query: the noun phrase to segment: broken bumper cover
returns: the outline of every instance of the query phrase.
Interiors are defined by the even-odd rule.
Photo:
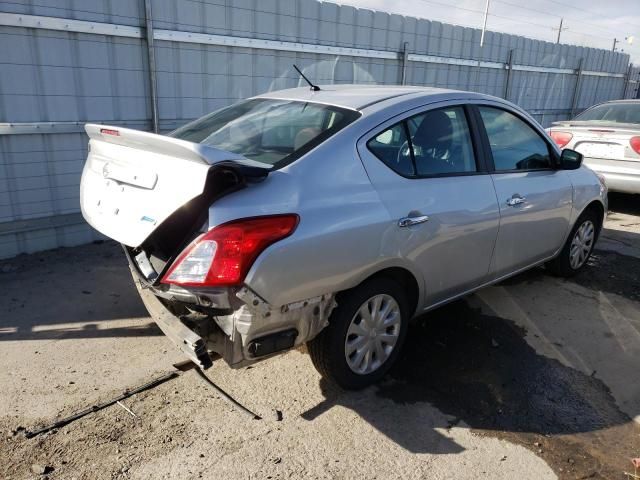
[[[180,319],[171,313],[151,291],[143,286],[137,277],[137,273],[132,268],[132,273],[136,287],[144,304],[154,321],[168,338],[179,347],[182,352],[192,361],[201,368],[206,369],[212,365],[212,361],[207,349],[205,340],[196,333],[183,324]]]
[[[239,339],[242,347],[242,356],[245,361],[252,361],[302,344],[314,338],[321,330],[327,326],[329,317],[336,304],[333,294],[326,294],[277,307],[270,304],[246,286],[242,286],[234,295],[244,304],[231,315],[217,317],[215,322],[234,340]]]
[[[211,293],[195,292],[158,289],[143,280],[132,261],[130,268],[137,289],[150,315],[166,336],[194,363],[204,369],[212,365],[211,354],[219,354],[230,367],[238,368],[300,345],[314,338],[328,323],[328,319],[336,303],[332,293],[277,307],[271,305],[247,287]],[[193,311],[210,312],[194,324],[192,319],[183,321],[165,302]],[[212,309],[205,308],[206,304],[213,305]]]

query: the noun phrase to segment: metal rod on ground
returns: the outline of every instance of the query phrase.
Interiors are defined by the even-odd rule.
[[[132,416],[135,418],[139,417],[131,410],[122,403],[122,402],[119,401],[115,402]]]
[[[210,386],[214,389],[220,394],[223,399],[233,406],[237,408],[242,412],[256,420],[261,420],[262,418],[245,407],[228,394],[221,388],[216,385],[212,380],[210,380],[200,368],[195,368],[197,374],[206,384]]]
[[[167,381],[177,377],[181,374],[175,371],[163,375],[149,382],[130,390],[127,390],[117,397],[99,404],[94,405],[73,414],[69,416],[37,430],[29,431],[25,433],[26,438],[31,438],[55,429],[60,428],[72,422],[85,416],[103,409],[119,402],[136,394],[157,386]]]
[[[214,383],[191,361],[188,360],[177,363],[173,365],[177,371],[170,372],[135,388],[126,390],[120,395],[110,400],[88,407],[69,416],[56,421],[51,424],[39,429],[25,432],[25,437],[29,439],[52,430],[60,428],[72,422],[98,411],[115,404],[119,405],[137,419],[137,415],[124,405],[121,401],[143,391],[156,387],[167,381],[179,377],[182,373],[195,368],[200,378],[204,381],[221,395],[223,399],[238,409],[243,413],[249,415],[254,419],[261,420],[261,417],[247,409]],[[212,355],[213,359],[219,357],[218,355]]]

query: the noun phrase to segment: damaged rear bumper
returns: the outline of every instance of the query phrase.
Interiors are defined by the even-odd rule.
[[[328,323],[328,319],[336,304],[333,294],[327,294],[277,307],[272,306],[246,286],[239,289],[227,289],[227,296],[220,293],[208,299],[212,306],[203,307],[202,295],[188,295],[176,296],[160,290],[141,279],[134,266],[130,265],[136,287],[150,315],[166,336],[193,362],[205,370],[212,365],[211,354],[220,355],[232,368],[238,368],[300,345],[314,338]],[[184,311],[185,315],[176,315],[175,310]],[[216,305],[216,298],[221,302]]]
[[[132,271],[137,289],[144,304],[151,317],[167,337],[192,361],[201,368],[206,369],[212,365],[211,357],[208,352],[205,340],[192,330],[187,327],[179,318],[169,311],[154,293],[150,289],[143,286],[137,277],[136,273]]]

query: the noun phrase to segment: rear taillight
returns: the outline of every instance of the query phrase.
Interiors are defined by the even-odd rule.
[[[558,147],[562,148],[570,142],[573,136],[570,132],[557,131],[553,131],[553,130],[548,133],[554,141]]]
[[[269,246],[293,233],[300,218],[294,214],[286,214],[251,218],[233,221],[216,227],[197,239],[177,258],[163,278],[162,283],[190,286],[232,286],[242,283],[249,269],[259,254]]]
[[[631,138],[629,142],[632,149],[638,154],[640,154],[640,136],[635,136]]]

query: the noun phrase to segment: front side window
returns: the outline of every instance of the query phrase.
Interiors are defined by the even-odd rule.
[[[458,106],[429,111],[409,118],[380,133],[367,143],[368,149],[394,171],[404,176],[419,177],[439,175],[469,173],[477,171],[472,142],[464,108]]]
[[[495,170],[502,171],[548,169],[552,168],[552,164],[548,145],[534,129],[518,117],[502,109],[490,107],[480,106],[479,110],[486,130],[492,153]]]
[[[333,106],[297,101],[270,99],[254,99],[244,101],[212,113],[188,124],[172,132],[169,136],[196,143],[200,143],[242,155],[247,158],[279,167],[293,160],[333,135],[360,116],[358,112]]]

